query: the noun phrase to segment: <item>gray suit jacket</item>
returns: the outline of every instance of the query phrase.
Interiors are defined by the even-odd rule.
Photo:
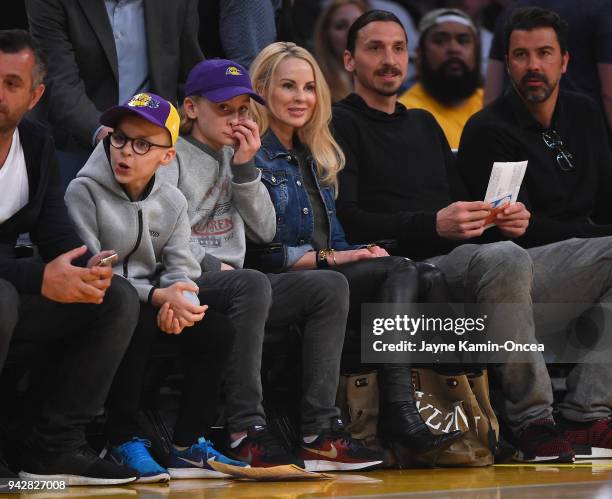
[[[25,0],[31,32],[47,56],[48,70],[46,99],[38,113],[38,117],[47,117],[53,129],[58,149],[91,149],[92,136],[99,124],[99,117],[104,110],[118,103],[118,67],[116,49],[110,23],[103,0]],[[151,91],[176,103],[178,86],[184,82],[190,69],[204,57],[198,43],[198,19],[197,0],[143,0],[149,59],[149,79]]]

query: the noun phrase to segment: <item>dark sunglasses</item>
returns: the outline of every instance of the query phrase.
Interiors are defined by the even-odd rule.
[[[561,170],[565,172],[573,171],[575,167],[572,161],[574,156],[565,148],[562,140],[558,133],[554,130],[547,130],[542,132],[542,138],[545,145],[551,149],[553,149],[557,152],[556,159],[558,165]]]

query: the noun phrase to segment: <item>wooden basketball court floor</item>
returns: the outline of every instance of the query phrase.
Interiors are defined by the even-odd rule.
[[[134,485],[123,487],[73,487],[63,492],[35,492],[21,493],[29,499],[58,498],[84,498],[88,497],[118,499],[297,499],[330,497],[339,498],[380,498],[407,499],[420,498],[477,499],[537,498],[584,499],[612,499],[612,460],[570,465],[527,465],[513,464],[474,469],[386,470],[358,473],[334,473],[332,479],[327,480],[292,482],[251,482],[227,480],[177,480],[165,485]]]

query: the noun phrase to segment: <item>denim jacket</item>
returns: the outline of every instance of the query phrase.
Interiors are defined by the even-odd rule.
[[[262,139],[262,145],[255,159],[256,165],[262,172],[261,179],[268,190],[276,211],[277,230],[274,240],[276,250],[264,251],[258,258],[259,266],[274,271],[287,270],[306,253],[314,249],[311,243],[314,225],[311,203],[301,175],[297,159],[287,151],[270,129]],[[319,185],[315,162],[309,154],[308,159],[310,167],[327,213],[329,230],[328,247],[339,251],[360,248],[360,245],[352,245],[347,242],[344,231],[336,216],[334,188]]]

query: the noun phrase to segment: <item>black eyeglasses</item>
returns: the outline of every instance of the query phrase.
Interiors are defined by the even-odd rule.
[[[122,149],[130,141],[132,149],[137,155],[144,155],[148,153],[152,147],[169,148],[173,146],[154,144],[144,139],[127,137],[127,136],[120,132],[112,132],[110,135],[110,144],[117,149]]]
[[[554,130],[542,131],[542,138],[546,146],[557,151],[556,161],[560,169],[565,172],[573,171],[575,167],[572,161],[574,156],[568,151],[565,148],[562,140],[558,133]]]

